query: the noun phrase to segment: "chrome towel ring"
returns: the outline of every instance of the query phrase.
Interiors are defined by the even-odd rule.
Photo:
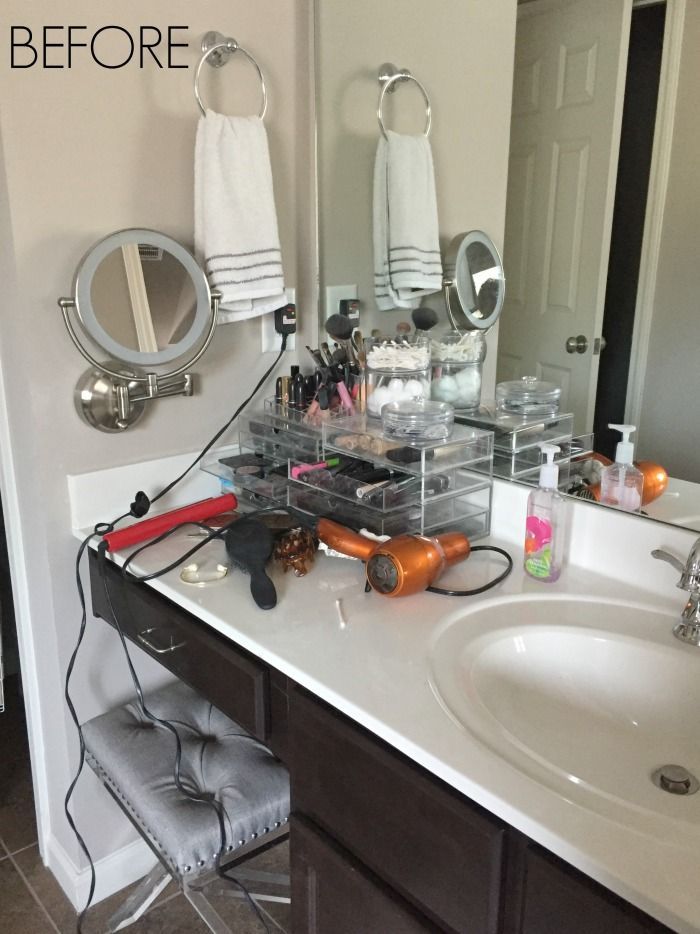
[[[383,121],[382,110],[384,100],[386,93],[393,93],[398,83],[406,81],[411,81],[415,83],[421,92],[425,103],[426,111],[426,120],[424,135],[427,139],[430,133],[432,116],[430,99],[424,85],[406,69],[398,69],[391,63],[385,63],[378,69],[378,80],[381,86],[377,109],[377,117],[382,134],[387,139],[387,132]]]
[[[197,66],[194,77],[194,92],[196,100],[202,115],[206,116],[206,108],[202,100],[199,89],[199,80],[202,68],[205,62],[214,67],[220,67],[225,64],[233,53],[240,52],[249,60],[256,70],[261,83],[262,99],[262,105],[259,115],[261,119],[265,116],[267,108],[267,94],[264,76],[257,62],[251,54],[238,44],[236,40],[230,37],[225,37],[220,33],[211,31],[203,37],[201,46],[203,54]]]

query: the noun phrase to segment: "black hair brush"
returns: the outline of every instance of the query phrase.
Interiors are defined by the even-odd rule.
[[[244,517],[235,522],[225,533],[225,548],[232,562],[250,575],[250,590],[255,603],[262,609],[273,609],[277,604],[277,595],[273,582],[266,573],[265,566],[272,553],[274,541],[274,536],[268,526],[258,519]]]

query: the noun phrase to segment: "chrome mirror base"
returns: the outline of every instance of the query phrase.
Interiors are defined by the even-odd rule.
[[[138,390],[140,384],[129,378],[136,375],[126,370],[122,371],[123,381],[117,381],[100,369],[92,368],[84,372],[76,385],[74,396],[75,407],[81,418],[92,427],[104,432],[113,433],[123,431],[140,420],[145,410],[145,401],[130,404],[128,413],[120,412],[118,397],[118,386],[125,387],[127,394]]]
[[[167,396],[179,395],[192,396],[194,391],[193,376],[189,373],[172,378],[159,379],[153,374],[148,374],[145,388],[143,382],[143,376],[123,368],[119,370],[121,378],[114,378],[103,369],[95,367],[86,371],[76,385],[74,399],[77,412],[86,423],[103,432],[112,433],[124,431],[139,421],[144,413],[146,401]],[[109,360],[105,365],[113,372],[119,365]]]

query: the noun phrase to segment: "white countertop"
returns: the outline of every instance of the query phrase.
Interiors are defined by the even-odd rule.
[[[364,592],[363,569],[358,563],[319,554],[314,568],[304,579],[272,570],[279,599],[274,611],[260,611],[251,600],[248,577],[238,572],[203,588],[182,583],[176,570],[149,585],[383,739],[444,781],[615,892],[679,932],[700,931],[700,834],[696,834],[700,797],[682,798],[695,816],[681,827],[671,819],[661,833],[645,832],[644,813],[635,826],[634,807],[596,811],[544,781],[528,776],[477,739],[444,710],[429,684],[432,642],[451,620],[506,597],[580,597],[633,603],[655,608],[672,617],[680,615],[684,595],[674,587],[678,576],[665,563],[650,558],[652,548],[664,548],[684,559],[697,534],[584,502],[568,501],[566,554],[570,563],[556,584],[542,584],[525,577],[520,567],[527,487],[495,480],[492,518],[493,542],[510,550],[516,568],[503,585],[478,597],[454,598],[427,593],[395,600]],[[106,516],[119,515],[139,487],[151,493],[191,462],[190,454],[69,477],[74,534],[82,538],[88,526]],[[503,560],[477,555],[448,572],[441,582],[461,587],[479,586],[501,569]],[[169,564],[194,542],[181,533],[143,554],[134,568],[144,573]],[[162,505],[167,508],[219,493],[218,483],[209,475],[194,471]],[[222,542],[207,546],[212,563],[225,557]],[[663,684],[652,678],[649,694],[663,696]],[[340,599],[347,626],[340,626],[335,600]],[[689,701],[689,709],[678,710],[678,717],[698,716]]]
[[[450,718],[440,705],[429,684],[429,653],[431,642],[449,620],[508,595],[578,595],[639,602],[639,591],[581,568],[569,567],[556,584],[546,585],[528,579],[519,568],[520,551],[509,545],[517,567],[503,585],[478,597],[454,598],[425,593],[407,598],[390,599],[364,592],[363,568],[358,562],[318,555],[312,571],[303,579],[272,570],[279,600],[275,610],[259,611],[250,597],[248,577],[233,571],[223,580],[201,587],[184,584],[175,570],[150,586],[379,736],[433,774],[592,877],[673,928],[683,932],[700,930],[699,848],[645,836],[641,830],[593,812],[518,771]],[[441,580],[462,587],[478,586],[502,568],[502,560],[476,554]],[[146,573],[168,564],[194,542],[180,533],[145,553],[134,568]],[[644,602],[667,613],[679,610],[678,592],[669,585],[667,598]],[[207,559],[215,562],[226,557],[222,542],[207,545]],[[345,626],[338,619],[336,600],[341,599]]]

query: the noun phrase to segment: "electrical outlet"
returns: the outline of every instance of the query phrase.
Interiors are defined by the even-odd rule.
[[[339,313],[340,309],[339,303],[343,299],[358,299],[358,288],[356,284],[349,285],[327,286],[325,290],[326,297],[325,318],[326,320],[333,315]]]
[[[268,313],[261,316],[261,329],[262,353],[279,353],[282,337],[275,331],[274,313]],[[289,351],[295,349],[295,343],[296,333],[288,336],[287,341],[286,350]],[[295,288],[288,288],[285,290],[288,303],[295,303]]]

